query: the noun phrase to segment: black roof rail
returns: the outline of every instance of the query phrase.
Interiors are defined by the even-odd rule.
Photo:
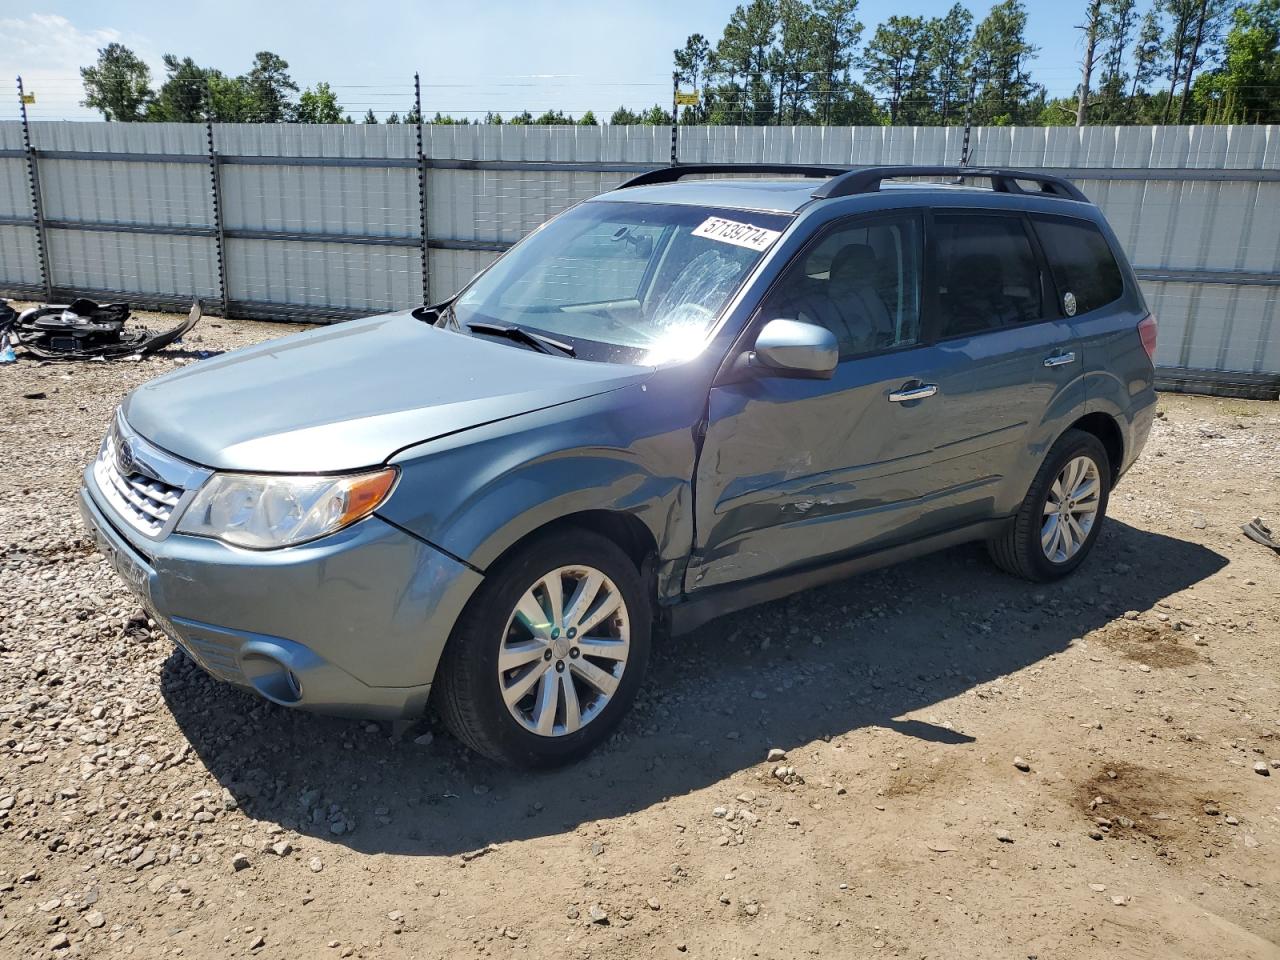
[[[1034,192],[1023,189],[1019,181],[1039,184],[1040,193],[1088,203],[1087,197],[1075,185],[1060,177],[1044,173],[1009,169],[952,165],[927,166],[917,165],[895,165],[863,168],[834,176],[812,194],[816,199],[825,199],[877,192],[885,179],[909,177],[949,177],[990,179],[993,191],[1028,195]]]
[[[828,179],[849,173],[853,168],[849,166],[772,163],[689,163],[660,168],[637,175],[620,185],[619,189],[676,182],[685,177],[718,174],[774,174]]]

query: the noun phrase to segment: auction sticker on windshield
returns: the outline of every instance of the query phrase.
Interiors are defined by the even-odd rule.
[[[703,237],[760,251],[767,249],[781,234],[781,232],[750,224],[716,217],[709,217],[691,232],[693,236]]]

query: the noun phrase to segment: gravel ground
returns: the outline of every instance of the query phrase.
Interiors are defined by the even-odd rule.
[[[677,641],[661,641],[639,705],[607,747],[573,768],[538,775],[505,771],[467,753],[428,717],[397,741],[386,726],[291,713],[209,680],[172,648],[93,549],[74,508],[74,491],[117,402],[134,385],[206,354],[289,333],[289,327],[207,319],[182,348],[142,362],[0,366],[0,957],[549,957],[864,958],[1280,957],[1280,557],[1242,537],[1238,526],[1259,513],[1280,528],[1280,405],[1166,396],[1145,455],[1112,497],[1112,515],[1088,563],[1064,583],[1033,587],[995,572],[979,547],[961,548],[731,616]]]

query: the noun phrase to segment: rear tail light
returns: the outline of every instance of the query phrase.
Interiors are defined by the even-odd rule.
[[[1143,347],[1154,365],[1157,342],[1157,319],[1152,313],[1139,322],[1137,329],[1140,335]]]

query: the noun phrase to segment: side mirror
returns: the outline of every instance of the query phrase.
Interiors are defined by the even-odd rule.
[[[751,359],[751,365],[780,376],[819,379],[831,379],[839,359],[838,343],[833,333],[823,326],[787,319],[774,319],[766,324],[757,337]]]

